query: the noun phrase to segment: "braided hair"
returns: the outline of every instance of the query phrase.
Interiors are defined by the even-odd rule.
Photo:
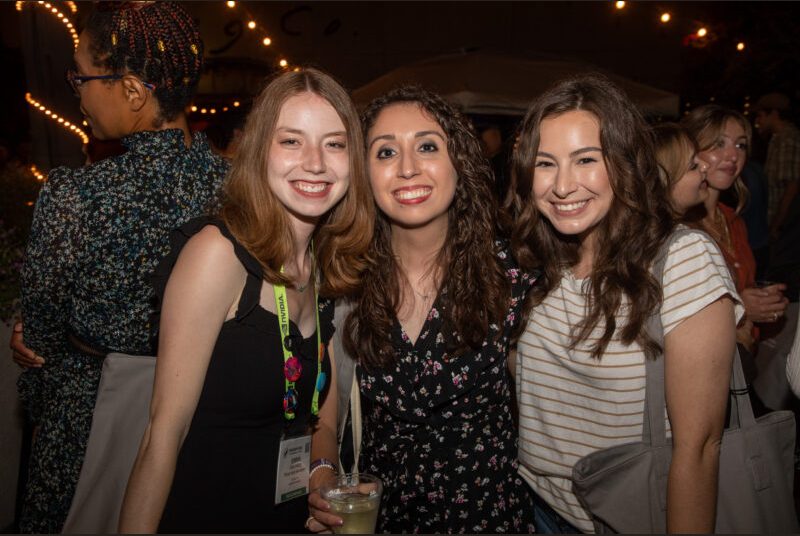
[[[154,93],[159,105],[161,121],[173,121],[190,102],[197,86],[203,68],[203,45],[197,25],[190,15],[177,2],[99,2],[87,19],[85,30],[91,41],[90,51],[95,65],[116,74],[133,74],[155,86]]]

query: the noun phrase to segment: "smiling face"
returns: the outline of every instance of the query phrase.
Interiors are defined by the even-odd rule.
[[[272,191],[293,218],[305,223],[314,223],[337,203],[346,193],[350,179],[349,155],[344,124],[332,105],[326,100],[315,94],[307,92],[287,98],[281,109],[270,144],[267,160],[268,183]]]
[[[709,186],[720,191],[726,190],[731,187],[736,179],[741,173],[747,158],[747,138],[745,130],[739,122],[731,118],[726,121],[724,127],[717,140],[715,140],[711,147],[701,152],[700,157],[709,164],[708,179]]]
[[[540,140],[533,171],[533,198],[538,211],[547,218],[558,232],[567,235],[578,235],[584,245],[590,239],[597,226],[608,214],[614,198],[600,140],[599,120],[589,112],[577,110],[546,118],[540,123]]]
[[[696,154],[691,154],[687,171],[671,186],[670,193],[671,203],[675,211],[680,215],[685,214],[689,209],[702,203],[708,198],[709,194],[708,189],[707,174],[708,164]]]
[[[454,198],[458,177],[448,152],[446,135],[440,125],[416,103],[398,103],[389,105],[381,111],[367,134],[369,176],[376,203],[392,224],[406,228],[418,228],[430,225],[447,225],[449,208]]]
[[[130,133],[126,125],[126,114],[127,104],[123,87],[118,81],[90,80],[81,84],[77,91],[80,101],[80,108],[83,115],[92,130],[93,135],[100,140],[117,139]],[[94,65],[90,50],[90,38],[87,32],[83,32],[80,36],[79,43],[74,55],[74,62],[78,76],[94,76],[111,74],[110,72]]]

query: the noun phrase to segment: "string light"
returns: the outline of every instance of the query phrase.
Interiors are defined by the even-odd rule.
[[[234,101],[233,104],[234,107],[238,107],[240,106],[240,102],[238,101]]]
[[[80,137],[84,144],[89,143],[89,137],[82,129],[57,114],[33,98],[30,93],[26,93],[25,96],[26,101],[33,107],[39,110],[47,117],[55,121],[62,126],[70,131],[77,136]]]
[[[745,44],[744,42],[740,42],[736,45],[736,49],[739,51],[743,51],[745,48]]]
[[[29,169],[33,175],[38,181],[42,182],[44,181],[46,177],[35,165],[31,165]]]
[[[79,38],[74,26],[68,17],[57,8],[48,2],[40,0],[33,5],[38,5],[43,7],[47,10],[63,23],[72,38],[74,47],[77,49]],[[77,7],[74,2],[67,2],[67,4],[73,13],[77,12]],[[21,11],[23,6],[26,2],[22,1],[17,1],[15,5],[17,11]]]
[[[196,112],[198,109],[198,107],[194,105],[191,106],[191,111],[194,112]]]
[[[230,0],[225,3],[228,8],[235,9],[241,9],[243,12],[243,18],[248,21],[246,25],[249,30],[255,30],[258,28],[264,29],[266,27],[258,23],[256,19],[243,2],[235,2]],[[262,35],[261,43],[267,48],[273,44],[272,38],[266,35]],[[286,64],[281,63],[281,67],[286,68],[290,65],[287,60],[280,60],[286,62]]]
[[[286,59],[282,59],[279,61],[279,65],[283,68],[285,68],[288,66],[288,62]]]
[[[665,12],[661,14],[660,19],[662,23],[668,23],[671,19],[671,14],[667,12]]]
[[[620,10],[625,8],[626,6],[626,2],[622,0],[617,0],[615,3],[615,5],[616,9]]]
[[[706,28],[704,27],[702,27],[698,29],[696,33],[698,37],[702,37],[701,38],[706,36],[708,32]]]

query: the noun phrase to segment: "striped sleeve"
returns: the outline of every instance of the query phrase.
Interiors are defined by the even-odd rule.
[[[671,244],[664,270],[662,283],[664,295],[661,316],[665,335],[684,320],[690,317],[723,296],[728,295],[734,300],[737,324],[744,314],[744,309],[737,293],[727,265],[717,245],[704,233],[698,231],[687,233],[676,240]]]

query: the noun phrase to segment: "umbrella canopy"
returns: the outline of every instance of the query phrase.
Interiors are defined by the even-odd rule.
[[[450,102],[459,106],[468,114],[523,115],[532,100],[559,80],[577,74],[591,72],[602,72],[623,89],[642,112],[648,115],[678,116],[679,100],[676,94],[646,85],[599,69],[591,65],[562,60],[530,59],[480,52],[472,52],[441,56],[399,67],[355,90],[352,95],[358,106],[363,106],[372,99],[397,86],[411,83],[421,85],[440,94]]]

